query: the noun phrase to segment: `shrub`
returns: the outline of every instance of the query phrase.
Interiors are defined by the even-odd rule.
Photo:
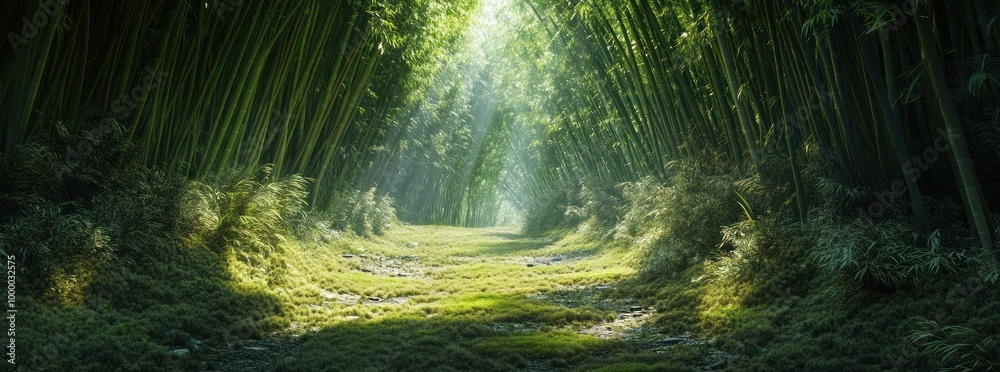
[[[111,175],[114,171],[131,167],[135,170],[136,158],[135,146],[128,140],[124,127],[116,121],[106,121],[99,123],[85,122],[80,124],[80,129],[71,135],[62,123],[55,124],[57,134],[18,146],[12,154],[6,154],[0,165],[0,192],[15,199],[27,197],[36,199],[41,198],[58,203],[69,201],[88,200],[96,193],[107,189],[112,183]],[[0,201],[0,208],[8,204]]]
[[[916,282],[927,276],[942,271],[955,272],[965,267],[980,267],[981,260],[974,249],[955,248],[959,241],[946,242],[940,229],[928,235],[922,234],[912,221],[902,217],[898,217],[878,222],[860,218],[851,220],[821,214],[812,221],[817,227],[819,235],[816,245],[810,255],[811,259],[824,269],[849,273],[857,280],[880,283],[892,286]]]
[[[108,176],[108,186],[93,196],[85,211],[89,219],[105,229],[108,235],[112,237],[111,243],[114,249],[122,258],[133,260],[147,257],[174,236],[175,227],[173,221],[178,212],[177,200],[186,181],[178,177],[169,176],[162,171],[146,169],[133,163],[122,168],[113,170]]]
[[[70,136],[61,125],[57,136],[19,146],[14,153],[0,159],[0,246],[1,251],[17,256],[24,278],[23,282],[29,291],[51,288],[62,292],[68,283],[77,290],[95,270],[105,264],[136,259],[154,251],[169,235],[171,215],[175,213],[173,203],[181,184],[179,180],[141,166],[135,157],[121,127],[114,122],[107,122],[103,126],[95,128],[85,123],[79,133]]]
[[[538,234],[562,226],[581,222],[578,215],[571,213],[567,214],[569,201],[565,192],[553,191],[543,195],[532,199],[526,213],[523,229],[525,234]]]
[[[60,155],[53,151],[51,147],[40,143],[31,143],[18,146],[13,154],[8,154],[0,159],[0,215],[13,216],[22,209],[24,204],[44,202],[46,200],[62,200],[63,189],[60,184],[59,173],[53,170],[60,167]]]
[[[593,185],[589,186],[585,183],[581,182],[580,191],[576,194],[575,203],[568,203],[569,205],[565,207],[565,214],[569,220],[576,221],[584,221],[590,219],[594,219],[597,223],[598,227],[613,227],[617,222],[622,207],[625,203],[620,192],[614,188],[607,188]]]
[[[16,220],[0,225],[0,248],[5,254],[14,255],[19,263],[22,280],[28,292],[35,292],[48,288],[53,288],[58,292],[64,292],[72,289],[64,287],[54,286],[52,282],[54,278],[76,278],[87,276],[101,265],[116,258],[113,246],[105,228],[96,225],[82,213],[66,213],[63,205],[46,203],[27,206]],[[66,293],[55,293],[61,297]]]
[[[790,221],[785,221],[773,216],[767,216],[757,220],[744,220],[722,228],[722,244],[731,246],[733,250],[720,254],[718,259],[710,263],[710,274],[722,279],[745,280],[752,276],[760,277],[778,274],[773,271],[780,271],[783,266],[791,265],[796,266],[801,265],[800,256],[789,260],[785,257],[790,253],[794,254],[800,248],[797,243],[801,239],[809,240],[808,233],[799,228],[797,224]]]
[[[365,192],[355,190],[342,194],[332,210],[333,214],[333,227],[338,230],[345,231],[350,230],[361,236],[377,235],[390,228],[395,217],[394,201],[391,197],[376,195],[374,187]]]
[[[614,230],[616,239],[629,244],[635,244],[645,251],[647,271],[653,273],[681,271],[693,264],[703,261],[714,251],[721,241],[720,228],[736,220],[739,216],[737,199],[727,176],[707,176],[698,165],[690,163],[676,162],[671,164],[674,173],[665,184],[653,178],[645,178],[637,182],[621,184],[622,192],[628,203],[626,212]]]
[[[303,211],[297,215],[293,226],[293,230],[297,238],[301,241],[313,244],[324,244],[332,242],[340,238],[342,234],[333,227],[333,214],[329,212]]]
[[[943,326],[935,321],[922,318],[915,318],[918,329],[911,332],[908,338],[912,342],[922,346],[923,351],[937,357],[943,365],[948,366],[945,370],[960,371],[991,370],[995,368],[1000,368],[1000,340],[995,335],[985,336],[970,328],[956,325],[949,325]]]
[[[791,297],[804,295],[808,290],[808,283],[814,275],[815,268],[807,263],[807,253],[816,238],[814,232],[803,228],[798,224],[774,215],[767,215],[755,220],[743,220],[723,228],[721,250],[714,259],[705,262],[704,276],[710,283],[705,288],[706,294],[704,303],[716,311],[730,305],[751,306],[770,303],[781,303]]]
[[[263,166],[250,174],[235,172],[220,178],[217,185],[193,181],[180,199],[182,212],[178,218],[177,224],[182,227],[185,234],[217,250],[234,254],[239,261],[259,271],[267,271],[271,280],[278,279],[283,266],[280,255],[280,245],[285,239],[282,234],[289,230],[288,221],[302,211],[305,204],[307,180],[298,175],[292,175],[277,179],[271,178],[271,166]]]

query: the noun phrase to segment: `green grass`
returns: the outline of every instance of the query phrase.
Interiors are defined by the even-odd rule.
[[[521,368],[532,360],[557,358],[556,364],[584,360],[595,350],[619,350],[621,345],[567,330],[614,318],[614,313],[586,306],[573,308],[528,299],[529,295],[566,286],[608,283],[632,277],[636,270],[622,263],[628,254],[626,250],[605,247],[583,236],[558,240],[520,237],[513,229],[470,229],[449,227],[403,226],[380,237],[324,246],[299,246],[288,260],[292,268],[287,287],[278,294],[283,303],[292,304],[283,315],[283,322],[306,331],[302,346],[278,370],[304,370],[333,367],[344,370],[507,370]],[[384,301],[323,301],[323,292],[380,297]],[[405,278],[379,274],[378,262],[389,262],[409,274]],[[407,298],[403,303],[386,303],[398,298]],[[374,268],[373,272],[359,271]]]
[[[59,293],[47,292],[44,297],[22,296],[17,300],[23,323],[18,323],[19,347],[21,364],[34,370],[106,370],[107,366],[121,366],[125,370],[155,370],[188,369],[196,367],[191,360],[170,357],[171,350],[187,347],[195,340],[205,340],[207,345],[222,345],[233,340],[260,337],[262,320],[280,312],[283,305],[270,293],[232,282],[223,262],[213,253],[204,249],[168,246],[170,262],[152,258],[128,265],[110,266],[91,274],[90,281],[73,283],[75,291],[84,295],[65,298]]]
[[[918,325],[911,317],[921,316],[944,325],[961,325],[987,336],[998,331],[998,289],[959,275],[934,277],[923,285],[892,289],[863,287],[847,278],[818,271],[812,266],[787,262],[803,262],[801,247],[775,246],[784,256],[762,262],[755,272],[732,276],[707,276],[713,266],[697,265],[678,275],[639,274],[636,250],[577,232],[558,239],[522,237],[510,229],[476,229],[403,225],[381,237],[361,238],[349,235],[327,244],[305,243],[289,237],[283,245],[284,277],[277,284],[230,257],[193,244],[166,244],[155,254],[120,265],[108,265],[74,277],[61,277],[60,291],[18,300],[24,317],[18,332],[24,363],[42,370],[100,370],[118,364],[125,370],[162,370],[226,368],[251,340],[292,340],[289,348],[269,352],[255,368],[295,371],[319,370],[424,371],[497,371],[527,369],[622,371],[684,371],[711,364],[715,350],[741,356],[727,365],[737,370],[908,370],[944,367],[939,357],[906,339]],[[618,289],[604,295],[633,297],[638,304],[654,305],[659,312],[651,325],[667,336],[690,332],[714,338],[711,345],[681,345],[654,353],[619,339],[601,339],[577,331],[615,318],[615,308],[590,300],[553,301],[557,294],[571,294],[581,286],[612,284]],[[177,349],[193,350],[187,358],[172,354]]]
[[[213,357],[244,340],[279,338],[298,340],[285,360],[272,361],[271,367],[283,370],[335,369],[344,370],[508,370],[544,362],[555,368],[569,368],[582,363],[600,363],[595,356],[631,352],[619,341],[600,339],[573,331],[615,318],[615,312],[585,305],[570,307],[530,298],[535,294],[576,286],[613,283],[635,277],[634,256],[626,248],[610,246],[584,234],[569,235],[562,239],[522,237],[512,228],[474,229],[404,225],[379,237],[361,238],[349,235],[327,244],[302,242],[290,237],[281,244],[286,272],[277,283],[230,256],[199,246],[196,241],[166,243],[157,254],[126,264],[96,268],[87,273],[85,282],[67,280],[65,293],[26,299],[21,303],[31,318],[24,322],[23,345],[28,350],[42,350],[25,361],[45,371],[75,367],[96,370],[107,365],[120,365],[127,370],[160,370],[226,367]],[[192,349],[188,357],[173,356],[172,350]]]
[[[793,257],[770,263],[759,272],[738,278],[706,278],[703,267],[691,268],[679,278],[637,284],[634,295],[655,298],[659,312],[655,324],[667,333],[692,332],[708,334],[716,340],[714,347],[741,357],[730,366],[736,370],[847,370],[868,371],[897,370],[940,370],[955,366],[954,362],[944,363],[920,344],[907,339],[920,325],[913,317],[933,318],[944,324],[968,326],[984,336],[1000,332],[1000,290],[994,285],[983,282],[974,274],[941,275],[926,278],[924,285],[893,289],[867,286],[845,277],[818,270],[809,264],[788,264],[803,261]],[[773,249],[791,251],[798,249],[783,241]]]
[[[530,358],[537,359],[563,358],[586,353],[591,353],[597,350],[608,347],[609,342],[592,336],[571,332],[552,331],[519,335],[509,335],[482,340],[476,343],[476,348],[490,353],[501,354],[515,354]]]

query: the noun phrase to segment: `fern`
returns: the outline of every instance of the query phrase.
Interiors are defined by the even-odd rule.
[[[180,199],[184,208],[176,223],[184,228],[185,235],[222,252],[233,254],[240,261],[256,271],[263,271],[270,275],[269,281],[279,279],[280,275],[273,275],[281,270],[281,244],[286,240],[284,234],[291,230],[287,223],[301,213],[305,205],[308,181],[299,175],[292,175],[277,179],[271,179],[271,166],[263,166],[254,171],[250,176],[230,177],[229,181],[215,186],[199,182],[192,182]]]
[[[911,332],[908,337],[911,342],[921,345],[924,352],[936,356],[945,367],[946,371],[968,371],[991,370],[1000,367],[1000,342],[995,335],[985,336],[970,328],[956,325],[942,325],[932,320],[918,317],[913,319],[919,328]]]
[[[982,262],[975,250],[948,247],[944,244],[941,231],[937,230],[924,237],[912,223],[901,219],[894,219],[882,222],[859,219],[849,222],[820,213],[813,223],[821,233],[809,257],[821,267],[830,270],[850,273],[855,280],[864,281],[872,280],[894,286],[917,281],[927,275],[942,272],[956,272],[966,267],[975,267]]]

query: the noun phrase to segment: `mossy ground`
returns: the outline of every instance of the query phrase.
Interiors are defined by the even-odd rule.
[[[743,371],[790,370],[912,371],[923,370],[994,370],[997,358],[985,355],[994,343],[979,351],[974,343],[994,338],[1000,331],[1000,288],[974,273],[940,273],[914,284],[893,288],[861,283],[846,276],[818,270],[806,260],[792,259],[783,262],[806,262],[799,265],[784,265],[741,279],[710,278],[701,266],[689,269],[680,278],[645,282],[632,287],[636,296],[655,299],[658,316],[654,325],[666,333],[688,330],[702,334],[716,340],[713,346],[723,352],[740,356],[729,368]],[[948,357],[929,351],[924,344],[913,340],[913,334],[926,329],[919,319],[928,319],[943,324],[965,327],[976,332],[965,340],[949,339],[944,343],[957,351]],[[774,248],[795,250],[787,245]]]
[[[578,331],[615,318],[613,306],[593,306],[583,301],[563,303],[538,299],[539,293],[572,293],[574,288],[613,285],[634,278],[636,256],[626,247],[611,247],[586,234],[572,234],[564,238],[522,237],[512,228],[474,229],[404,225],[375,238],[342,237],[330,243],[305,243],[289,238],[284,245],[284,275],[278,280],[202,247],[180,244],[154,258],[125,265],[94,269],[89,282],[70,285],[79,295],[72,298],[55,294],[22,302],[28,317],[23,326],[24,363],[44,369],[97,370],[111,364],[134,370],[164,369],[389,370],[490,370],[599,368],[619,365],[635,371],[661,366],[683,366],[699,362],[699,351],[655,354],[614,338],[601,338]],[[189,355],[176,355],[180,349],[191,350]]]
[[[961,324],[988,334],[998,331],[998,289],[971,276],[941,276],[922,285],[892,290],[866,287],[846,278],[817,271],[811,265],[765,266],[762,272],[739,280],[706,279],[702,265],[658,279],[637,271],[640,254],[632,247],[605,241],[586,233],[571,233],[561,237],[523,237],[510,228],[472,229],[404,225],[375,238],[342,237],[330,243],[303,243],[288,237],[284,249],[284,275],[277,279],[202,247],[177,244],[140,261],[94,269],[89,274],[59,277],[60,289],[39,298],[20,298],[19,333],[20,364],[28,370],[105,370],[109,365],[124,370],[305,370],[424,371],[563,370],[640,371],[698,370],[713,364],[735,370],[894,370],[935,369],[947,365],[905,338],[916,326],[910,317],[921,316],[947,324]],[[660,336],[690,333],[705,341],[653,348],[618,334],[598,338],[591,330],[613,324],[623,304],[656,310],[657,315],[641,318]],[[716,363],[733,355],[740,356],[723,364]],[[798,256],[780,262],[802,262]]]
[[[583,364],[615,365],[608,357],[643,354],[641,350],[620,340],[600,338],[577,331],[615,318],[615,311],[584,304],[573,306],[535,299],[535,295],[564,289],[617,283],[635,277],[634,258],[627,248],[607,247],[586,234],[571,235],[563,239],[521,237],[513,228],[469,229],[446,227],[406,226],[369,241],[343,241],[335,245],[302,247],[290,262],[294,269],[289,272],[288,290],[280,292],[281,302],[291,304],[276,322],[302,334],[299,346],[273,366],[279,370],[465,370],[572,369]],[[644,365],[681,363],[682,358],[667,354],[651,356]]]

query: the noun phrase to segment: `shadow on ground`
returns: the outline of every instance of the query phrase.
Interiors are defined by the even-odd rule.
[[[542,301],[504,295],[484,294],[443,301],[438,308],[425,308],[422,313],[392,319],[342,322],[303,336],[298,347],[275,364],[274,370],[292,371],[342,370],[347,371],[500,371],[521,370],[538,371],[586,369],[591,370],[696,370],[690,366],[699,364],[702,354],[696,347],[679,347],[669,353],[652,353],[618,339],[605,339],[582,333],[577,329],[615,318],[614,313],[587,306],[570,308]]]
[[[548,246],[549,243],[542,241],[518,240],[511,240],[507,241],[487,242],[477,244],[474,248],[470,248],[466,254],[478,256],[498,256],[521,255],[529,255]]]
[[[92,274],[92,279],[83,290],[83,301],[67,303],[56,298],[25,298],[20,304],[25,314],[30,314],[18,328],[20,363],[28,370],[106,370],[110,365],[122,370],[194,370],[202,368],[188,355],[199,353],[201,349],[222,346],[235,340],[261,338],[260,330],[267,328],[267,319],[281,312],[281,305],[277,299],[261,290],[236,284],[228,271],[226,262],[217,254],[207,249],[196,249],[177,246],[156,247],[159,252],[127,265],[109,267]]]
[[[493,236],[505,239],[512,240],[523,240],[521,239],[540,241],[546,241],[551,243],[552,241],[543,237],[524,234],[515,232],[498,231],[487,234],[489,236]]]

